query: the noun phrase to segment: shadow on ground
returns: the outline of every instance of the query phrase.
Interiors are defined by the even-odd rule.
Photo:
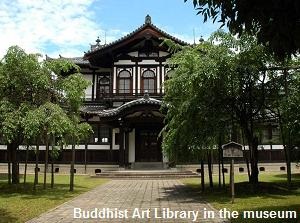
[[[16,219],[13,215],[13,213],[10,213],[5,210],[0,208],[0,223],[13,223],[17,221],[17,217]]]

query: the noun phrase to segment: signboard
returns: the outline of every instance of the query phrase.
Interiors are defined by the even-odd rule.
[[[223,157],[230,158],[231,158],[230,173],[230,183],[231,187],[232,203],[234,203],[235,192],[234,185],[234,158],[237,157],[243,157],[242,145],[235,142],[230,142],[222,146],[223,150]]]
[[[239,144],[234,142],[230,142],[230,143],[223,145],[223,157],[226,158],[243,157],[242,145]]]

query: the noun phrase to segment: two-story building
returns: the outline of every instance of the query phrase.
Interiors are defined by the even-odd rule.
[[[167,46],[161,44],[164,38],[172,39],[175,42],[182,45],[188,44],[168,34],[151,23],[151,17],[147,14],[144,24],[129,34],[120,39],[108,44],[101,45],[99,38],[96,40],[96,44],[91,46],[91,50],[85,53],[83,57],[71,58],[65,58],[74,62],[81,67],[81,73],[93,83],[86,91],[85,104],[82,109],[82,115],[85,120],[92,125],[94,132],[86,146],[85,144],[78,147],[76,158],[79,163],[85,162],[91,164],[117,164],[122,167],[129,167],[138,162],[167,162],[167,157],[162,153],[160,132],[163,126],[163,115],[160,111],[161,100],[164,93],[164,88],[163,83],[168,77],[168,73],[171,69],[166,66],[166,61],[170,56]],[[63,160],[70,160],[69,154],[65,153]]]

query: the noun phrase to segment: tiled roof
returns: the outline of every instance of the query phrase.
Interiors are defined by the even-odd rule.
[[[126,39],[133,37],[136,34],[142,30],[147,27],[150,27],[159,32],[166,37],[179,43],[183,45],[188,45],[188,43],[177,38],[173,36],[162,30],[156,26],[151,23],[151,18],[150,21],[148,21],[146,20],[144,24],[132,32],[121,38],[108,44],[102,45],[97,46],[99,47],[92,47],[92,49],[85,53],[85,56],[87,56],[96,52],[100,50],[103,50],[121,42],[125,40]]]
[[[53,60],[62,59],[70,61],[78,65],[89,65],[90,63],[90,62],[82,57],[64,57],[60,55],[59,54],[59,58],[52,58],[46,55],[46,60]]]
[[[89,65],[90,63],[90,62],[82,57],[75,57],[69,58],[60,56],[61,59],[65,59],[73,62],[78,65]]]
[[[95,114],[105,109],[105,107],[100,105],[101,106],[97,105],[85,105],[81,107],[80,110],[82,113],[89,114]]]
[[[97,115],[100,117],[111,117],[117,115],[126,109],[137,105],[156,105],[160,106],[161,105],[161,101],[156,99],[151,98],[146,94],[144,97],[139,99],[128,102],[124,104],[119,107],[105,110],[103,107],[99,106],[92,106],[88,105],[84,106],[81,108],[81,112],[88,114],[92,114]]]

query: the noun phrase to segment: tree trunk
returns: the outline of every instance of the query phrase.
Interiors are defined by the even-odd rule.
[[[11,153],[9,148],[8,147],[7,145],[7,154],[8,168],[8,184],[10,185],[12,183],[11,178],[12,178],[11,173]]]
[[[70,175],[70,189],[68,190],[73,191],[74,191],[74,174],[75,158],[75,145],[73,142],[72,147],[72,158],[71,162]]]
[[[13,142],[9,144],[8,145],[8,149],[9,149],[11,154],[12,170],[12,184],[18,184],[19,182],[19,172],[17,156],[17,150],[18,146],[17,143]]]
[[[49,152],[49,137],[47,133],[46,132],[45,140],[46,146],[45,157],[44,172],[44,178],[43,189],[46,189],[47,185],[46,186],[47,182],[47,172],[48,168]]]
[[[291,165],[290,150],[290,146],[288,145],[284,145],[284,150],[285,154],[286,164],[287,170],[286,168],[287,174],[287,185],[289,190],[291,189],[291,185],[292,181],[291,176]]]
[[[222,185],[224,189],[226,186],[225,178],[224,167],[224,162],[223,151],[221,154],[221,160],[222,174],[222,179],[223,185]]]
[[[245,138],[243,133],[242,136],[242,140],[243,144],[244,156],[246,164],[248,177],[249,182],[251,181],[250,178],[251,175],[250,172],[249,162],[248,155],[246,152],[245,145]]]
[[[212,169],[212,162],[211,153],[211,149],[209,149],[208,151],[207,149],[207,154],[208,168],[209,180],[210,188],[213,188],[213,184]]]
[[[85,151],[84,155],[85,169],[85,174],[87,174],[87,153],[88,147],[88,143],[86,140],[85,145]]]
[[[202,157],[201,160],[201,189],[203,193],[205,190],[205,185],[204,170],[204,162]]]
[[[38,183],[38,175],[39,175],[38,171],[39,155],[39,141],[37,141],[36,148],[36,154],[35,167],[35,171],[34,184],[33,189],[36,190],[36,186]]]
[[[221,188],[221,156],[222,148],[221,150],[219,146],[218,153],[218,187]]]
[[[51,188],[54,188],[54,159],[52,159],[51,166]]]
[[[24,171],[24,183],[23,181],[24,187],[26,183],[27,169],[28,160],[29,150],[29,145],[27,145],[26,148],[25,162]]]
[[[280,127],[282,131],[281,135],[282,135],[283,142],[285,155],[286,160],[287,172],[287,179],[288,189],[291,189],[291,160],[290,156],[291,142],[289,129],[285,129],[288,131],[287,139],[286,140],[284,134],[285,134],[283,125],[284,127],[282,120],[280,112],[279,114],[279,119]],[[284,84],[285,97],[287,100],[289,95],[288,78],[288,74],[289,76],[288,70],[284,69],[284,75],[285,79]]]
[[[251,151],[250,163],[251,167],[250,181],[255,189],[257,188],[258,184],[258,177],[259,173],[258,168],[258,141],[257,137],[253,137],[253,139],[251,141],[251,145],[249,145],[249,147]]]
[[[52,145],[55,145],[55,141],[54,143],[55,137],[52,137],[51,144],[52,151],[51,162],[51,188],[54,188],[54,162],[55,160],[53,152],[54,150],[54,146]]]

